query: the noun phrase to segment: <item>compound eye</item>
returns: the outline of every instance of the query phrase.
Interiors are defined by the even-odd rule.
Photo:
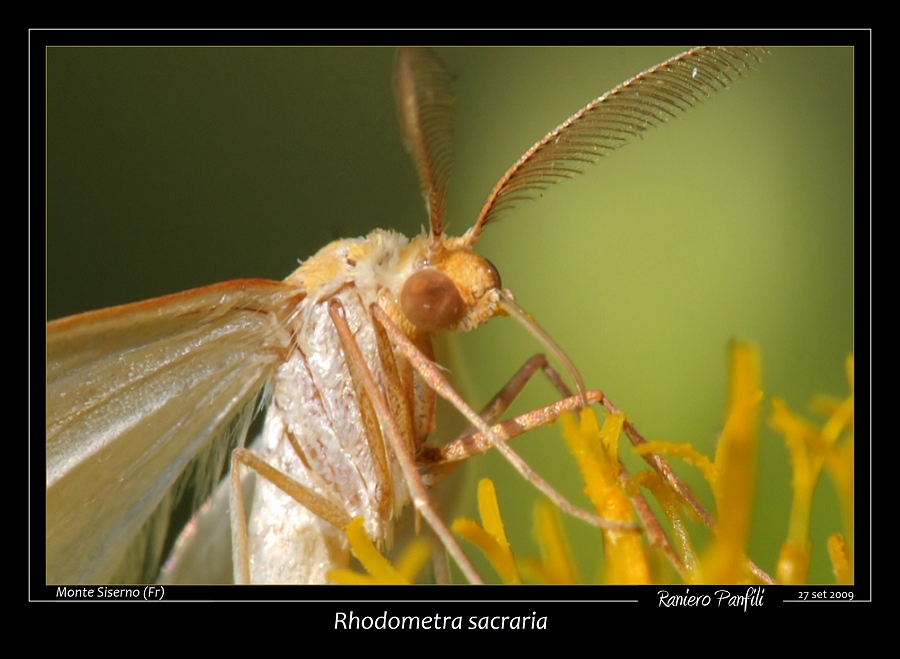
[[[412,274],[404,284],[400,297],[401,309],[408,319],[418,328],[427,332],[434,332],[449,328],[463,318],[466,312],[466,306],[455,284],[445,273],[431,269],[425,269]]]
[[[502,285],[501,278],[498,270],[494,264],[489,260],[482,257],[486,264],[487,265],[488,275],[492,282],[491,288],[496,289],[501,289]]]

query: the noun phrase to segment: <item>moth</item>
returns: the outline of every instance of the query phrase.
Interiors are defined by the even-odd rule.
[[[350,560],[341,526],[360,515],[372,540],[387,545],[403,509],[412,501],[471,581],[479,579],[432,506],[425,488],[459,458],[494,447],[516,464],[517,457],[488,424],[449,387],[433,363],[432,336],[443,331],[469,331],[496,315],[510,315],[531,331],[572,377],[579,394],[568,399],[573,410],[589,398],[576,368],[538,325],[520,310],[492,264],[473,250],[484,229],[500,215],[669,118],[673,117],[747,72],[765,51],[751,48],[697,48],[651,68],[588,104],[529,149],[497,183],[472,227],[457,239],[446,234],[445,204],[452,154],[452,98],[449,75],[437,56],[425,49],[401,49],[396,60],[395,87],[405,145],[413,159],[428,212],[429,230],[412,239],[379,229],[362,238],[331,242],[283,281],[239,280],[50,322],[47,327],[47,579],[54,584],[142,580],[159,560],[169,506],[186,482],[200,480],[199,490],[211,489],[223,462],[231,466],[224,487],[230,492],[234,577],[241,582],[323,582],[329,570]],[[428,448],[437,394],[450,398],[478,432],[445,448]],[[267,409],[261,445],[242,449],[251,416],[262,403]],[[256,473],[256,488],[248,508],[241,494],[242,470]],[[559,411],[547,409],[539,419],[547,422]],[[516,465],[531,478],[538,479],[524,465]]]

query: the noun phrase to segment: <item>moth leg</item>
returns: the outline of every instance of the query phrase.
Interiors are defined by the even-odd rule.
[[[344,528],[352,521],[350,516],[341,506],[309,489],[282,472],[276,469],[260,458],[252,450],[241,448],[233,450],[230,476],[231,480],[231,514],[232,544],[234,555],[235,582],[241,584],[250,584],[249,542],[246,510],[242,493],[240,470],[241,465],[248,467],[267,480],[310,511],[337,528]]]
[[[482,410],[479,415],[487,425],[496,423],[522,391],[525,386],[538,371],[543,371],[549,380],[562,392],[564,397],[571,396],[571,392],[562,380],[558,373],[549,362],[544,354],[536,354],[526,361]],[[477,428],[473,427],[461,434],[459,439],[476,432]]]
[[[560,392],[564,398],[572,397],[572,392],[557,371],[550,363],[544,354],[536,354],[527,360],[482,410],[479,415],[486,425],[494,425],[508,409],[534,375],[540,370]],[[476,427],[472,426],[463,432],[454,440],[443,447],[426,451],[422,457],[422,462],[428,465],[423,474],[429,487],[434,485],[455,469],[462,460],[485,452],[493,446],[488,438]],[[514,426],[528,423],[526,414],[506,423],[507,429],[501,429],[500,440],[507,441],[532,428],[524,428],[517,432]],[[546,422],[552,422],[556,416]],[[574,411],[567,408],[563,411]]]
[[[495,447],[495,442],[505,443],[518,436],[555,421],[562,413],[582,410],[583,402],[582,396],[570,396],[556,403],[536,409],[492,426],[490,436],[476,429],[441,448],[434,462],[423,469],[423,478],[430,484],[437,483],[464,460]],[[660,548],[679,573],[684,574],[684,565],[642,494],[638,493],[630,497],[647,533],[650,542]],[[590,404],[604,402],[605,398],[602,392],[588,390],[585,394]],[[566,513],[578,517],[585,512],[568,502],[560,507]],[[624,485],[630,475],[623,466],[619,478]]]
[[[230,507],[231,481],[225,478],[198,510],[180,534],[173,549],[159,573],[156,583],[173,585],[178,584],[234,584],[233,551],[231,541]],[[241,478],[244,503],[252,502],[256,474],[252,471],[246,471]]]
[[[496,425],[489,427],[453,387],[437,366],[415,346],[376,303],[370,307],[376,322],[381,324],[393,344],[407,359],[434,391],[449,402],[460,411],[487,440],[513,467],[563,511],[587,523],[600,528],[616,530],[636,530],[638,525],[608,520],[586,511],[574,505],[538,474],[497,434],[501,432],[500,426]]]
[[[544,355],[538,354],[529,359],[510,379],[479,414],[486,424],[495,424],[538,370],[543,372],[564,398],[558,402],[513,418],[497,425],[497,440],[506,442],[534,428],[555,422],[561,413],[578,411],[581,399],[573,393]],[[472,427],[453,441],[441,448],[435,466],[429,472],[436,473],[440,462],[451,464],[485,452],[494,446],[490,438],[477,427]],[[715,523],[712,517],[702,506],[687,486],[674,473],[666,461],[657,454],[644,455],[644,459],[684,499],[708,525]],[[600,391],[587,391],[587,402],[600,404],[613,414],[619,409]],[[633,445],[645,444],[646,440],[627,419],[623,429]],[[449,474],[449,468],[443,471]]]
[[[387,440],[400,466],[413,503],[416,509],[426,520],[466,577],[470,582],[479,584],[483,581],[437,512],[418,471],[413,454],[403,440],[404,436],[392,411],[377,385],[347,322],[342,304],[336,298],[329,302],[329,313],[337,331],[350,373],[356,387],[366,392]],[[376,335],[380,325],[375,321]]]
[[[487,433],[477,428],[468,429],[456,439],[437,450],[437,455],[428,460],[434,463],[427,468],[424,473],[433,476],[441,471],[441,466],[445,467],[443,475],[450,472],[446,467],[453,466],[469,458],[482,454],[495,447],[495,442],[506,443],[515,438],[539,427],[551,424],[565,412],[576,412],[582,408],[583,402],[580,396],[571,396],[557,402],[491,425]],[[601,391],[587,391],[588,403],[598,403],[604,398]]]
[[[427,465],[422,472],[429,488],[441,481],[467,458],[482,454],[494,446],[489,438],[476,427],[472,426],[460,434],[456,439],[442,447],[424,452],[421,462]],[[565,398],[571,397],[572,393],[557,371],[550,363],[544,354],[536,354],[527,360],[482,410],[479,415],[485,424],[494,426],[531,379],[538,371],[542,371]],[[528,418],[537,415],[541,410],[536,410],[531,413],[517,417],[500,425],[498,440],[506,442],[541,424],[540,420],[529,422]],[[567,406],[546,422],[551,423],[562,411],[575,411],[582,406],[570,409]]]
[[[465,459],[483,453],[492,448],[505,445],[508,441],[531,430],[554,422],[563,413],[581,410],[586,399],[589,404],[598,403],[610,405],[601,391],[588,391],[582,396],[572,396],[571,391],[543,354],[532,357],[517,371],[481,412],[480,417],[485,424],[493,424],[486,433],[477,426],[463,433],[459,438],[440,449],[433,463],[423,469],[423,477],[430,486],[441,480]],[[529,412],[500,423],[494,423],[505,412],[527,383],[539,370],[543,371],[564,397],[561,401]],[[642,494],[638,493],[630,497],[647,533],[650,542],[660,548],[678,572],[684,576],[684,564]],[[553,501],[566,513],[581,518],[586,513],[563,498],[563,503]],[[628,472],[623,468],[619,475],[623,486],[629,477]],[[674,479],[674,475],[662,459],[657,457],[665,466]],[[688,489],[684,484],[678,481],[683,488]]]
[[[564,412],[575,412],[582,408],[581,396],[574,395],[544,355],[536,355],[527,361],[488,404],[480,414],[485,423],[495,424],[490,430],[495,433],[492,438],[477,428],[466,431],[455,440],[441,448],[433,460],[423,471],[423,477],[430,486],[440,481],[465,459],[485,452],[495,446],[494,441],[506,442],[535,428],[552,423]],[[558,402],[515,417],[500,423],[495,423],[538,369],[542,370],[565,398]],[[715,532],[717,524],[715,519],[698,500],[691,489],[677,476],[664,458],[656,454],[643,454],[643,458],[678,495],[693,509],[709,528]],[[679,573],[684,573],[684,566],[643,495],[639,493],[631,498],[651,542],[661,548]],[[587,403],[601,405],[613,414],[620,411],[601,391],[586,391]],[[633,424],[626,420],[623,429],[632,444],[638,446],[647,442]],[[752,572],[761,580],[768,583],[774,583],[773,579],[752,561],[748,561]],[[630,476],[623,466],[620,477],[624,482]]]

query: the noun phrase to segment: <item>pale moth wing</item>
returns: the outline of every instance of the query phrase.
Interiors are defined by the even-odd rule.
[[[139,582],[154,579],[167,529],[167,508],[188,465],[195,464],[193,474],[214,482],[220,474],[230,442],[242,439],[259,395],[274,372],[287,342],[283,327],[287,305],[302,297],[303,292],[279,282],[240,280],[162,298],[81,315],[47,324],[47,583]],[[154,523],[147,523],[160,507]]]
[[[228,283],[142,303],[77,316],[48,324],[47,410],[48,582],[73,583],[144,580],[159,560],[169,506],[179,485],[198,472],[210,488],[231,445],[243,443],[250,415],[264,388],[268,409],[261,445],[253,454],[308,493],[313,504],[341,509],[331,520],[362,515],[370,538],[389,545],[397,516],[412,497],[427,520],[430,504],[415,489],[422,481],[411,464],[434,425],[434,392],[413,369],[410,348],[431,359],[431,335],[444,330],[468,331],[497,314],[513,314],[566,366],[585,402],[585,388],[571,362],[513,302],[492,265],[472,250],[486,225],[512,206],[577,173],[588,164],[728,85],[765,51],[742,48],[697,48],[655,66],[588,104],[527,151],[496,184],[474,225],[459,239],[444,235],[445,190],[452,158],[452,101],[447,73],[434,54],[422,49],[405,49],[398,58],[396,88],[405,143],[413,158],[429,213],[430,231],[411,240],[379,229],[365,238],[338,241],[322,249],[282,283],[251,280]],[[346,563],[349,553],[344,532],[261,477],[246,518],[232,510],[232,529],[238,532],[234,573],[241,581],[325,581],[330,568]],[[418,299],[434,289],[442,300],[440,319],[431,318],[432,301]],[[440,536],[442,524],[428,520]],[[497,446],[509,460],[509,447]]]

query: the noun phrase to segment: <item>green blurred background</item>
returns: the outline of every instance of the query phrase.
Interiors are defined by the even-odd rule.
[[[647,437],[688,443],[711,456],[723,420],[726,392],[726,348],[733,336],[752,340],[761,348],[764,390],[802,412],[812,394],[847,395],[844,360],[853,350],[853,54],[850,48],[775,48],[751,76],[668,124],[489,226],[478,249],[498,266],[506,285],[577,363],[589,387],[603,389]],[[348,48],[50,48],[48,58],[47,314],[52,318],[241,277],[282,278],[330,240],[365,234],[378,226],[415,234],[427,220],[414,173],[401,146],[391,91],[392,49]],[[454,75],[457,98],[457,149],[448,213],[454,234],[469,228],[496,179],[534,142],[594,97],[684,48],[444,48],[438,50]],[[478,408],[539,346],[509,319],[500,319],[456,341],[462,361],[453,367],[463,390]],[[763,424],[751,555],[770,573],[787,530],[791,472],[783,441]],[[532,554],[531,508],[536,492],[494,455],[471,461],[470,473],[495,477],[515,551]],[[515,446],[547,479],[580,503],[581,481],[556,428],[518,439]],[[811,582],[832,582],[824,543],[829,533],[842,529],[835,492],[827,480],[817,490]],[[599,533],[567,520],[584,579],[596,578]],[[544,381],[534,383],[514,408],[519,412],[553,401],[555,393]],[[710,494],[691,468],[679,469],[710,505]],[[462,504],[472,516],[468,493]]]

